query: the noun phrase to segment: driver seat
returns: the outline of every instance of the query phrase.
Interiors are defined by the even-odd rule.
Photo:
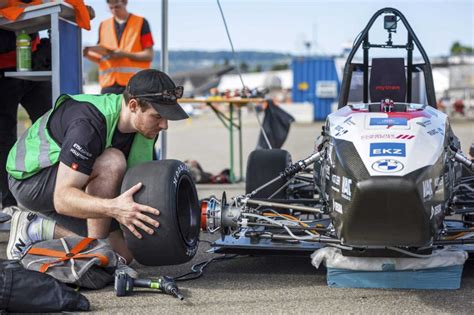
[[[370,100],[372,102],[378,103],[387,98],[392,100],[395,102],[406,102],[406,89],[407,83],[404,62],[404,58],[373,58],[372,61],[369,86]]]

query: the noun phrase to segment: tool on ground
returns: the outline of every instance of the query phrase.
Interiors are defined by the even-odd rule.
[[[131,294],[133,291],[134,287],[137,287],[153,289],[157,289],[161,291],[166,294],[172,295],[180,300],[184,300],[184,296],[180,292],[174,280],[170,277],[162,276],[156,279],[135,279],[131,277],[125,272],[118,272],[115,276],[115,283],[114,288],[117,296],[125,296]]]

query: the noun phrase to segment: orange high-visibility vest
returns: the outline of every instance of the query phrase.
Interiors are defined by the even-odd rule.
[[[119,44],[118,42],[114,24],[114,17],[108,19],[101,23],[100,32],[100,40],[99,45],[112,50],[119,49],[129,52],[139,52],[144,50],[141,43],[141,31],[144,19],[136,15],[130,14]],[[99,82],[102,88],[111,86],[116,83],[122,86],[126,86],[130,78],[137,72],[141,70],[150,68],[151,62],[147,61],[135,61],[128,58],[122,58],[112,59],[102,58],[99,63]]]

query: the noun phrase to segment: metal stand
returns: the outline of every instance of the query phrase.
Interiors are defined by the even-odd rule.
[[[52,97],[53,103],[62,93],[74,94],[78,94],[82,92],[82,56],[81,30],[75,22],[75,14],[73,8],[68,4],[58,1],[38,5],[26,7],[24,12],[16,21],[10,21],[0,16],[0,28],[18,33],[23,30],[29,33],[50,29],[51,43],[51,60],[52,64],[51,71],[6,72],[4,76],[35,81],[52,81]]]
[[[236,182],[235,174],[234,159],[234,128],[238,131],[239,149],[239,158],[240,176],[238,181],[243,181],[242,143],[242,134],[241,111],[241,106],[235,106],[237,113],[238,120],[235,123],[234,114],[234,104],[229,102],[229,117],[220,111],[211,103],[206,103],[213,111],[229,132],[229,140],[230,148],[229,146],[230,156],[230,179],[232,184]]]
[[[202,100],[198,99],[181,99],[180,103],[204,103],[211,108],[218,118],[229,132],[229,160],[230,177],[231,183],[234,183],[244,181],[243,170],[243,152],[242,129],[242,118],[241,107],[246,105],[249,103],[260,103],[264,101],[264,99],[239,99],[236,98],[232,99],[206,99]],[[238,139],[238,151],[239,165],[239,179],[236,178],[236,172],[234,160],[234,131],[237,131]],[[222,104],[225,103],[229,104],[229,116],[226,115],[216,107],[216,104]]]
[[[51,71],[39,71],[5,72],[5,76],[19,79],[35,81],[52,81],[52,94],[53,106],[56,99],[63,93],[74,94],[82,93],[82,53],[81,30],[77,25],[75,21],[75,15],[73,7],[61,1],[47,3],[26,7],[24,12],[16,21],[10,21],[0,16],[0,28],[17,33],[24,30],[28,33],[32,33],[44,30],[50,30],[51,49]],[[0,223],[0,231],[9,231],[10,227],[10,222],[5,223]]]

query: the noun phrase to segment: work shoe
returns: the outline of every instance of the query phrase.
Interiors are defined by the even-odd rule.
[[[11,216],[12,217],[14,212],[16,211],[20,211],[20,208],[17,206],[10,206],[3,208],[0,212],[0,223],[5,223],[11,220]]]
[[[0,212],[0,223],[5,223],[11,220],[11,215],[7,214],[9,213],[5,213],[1,211]]]
[[[22,257],[32,245],[32,242],[28,234],[28,228],[31,223],[37,218],[37,215],[31,212],[27,211],[14,211],[12,217],[11,222],[9,242],[7,248],[7,259],[20,260]]]

